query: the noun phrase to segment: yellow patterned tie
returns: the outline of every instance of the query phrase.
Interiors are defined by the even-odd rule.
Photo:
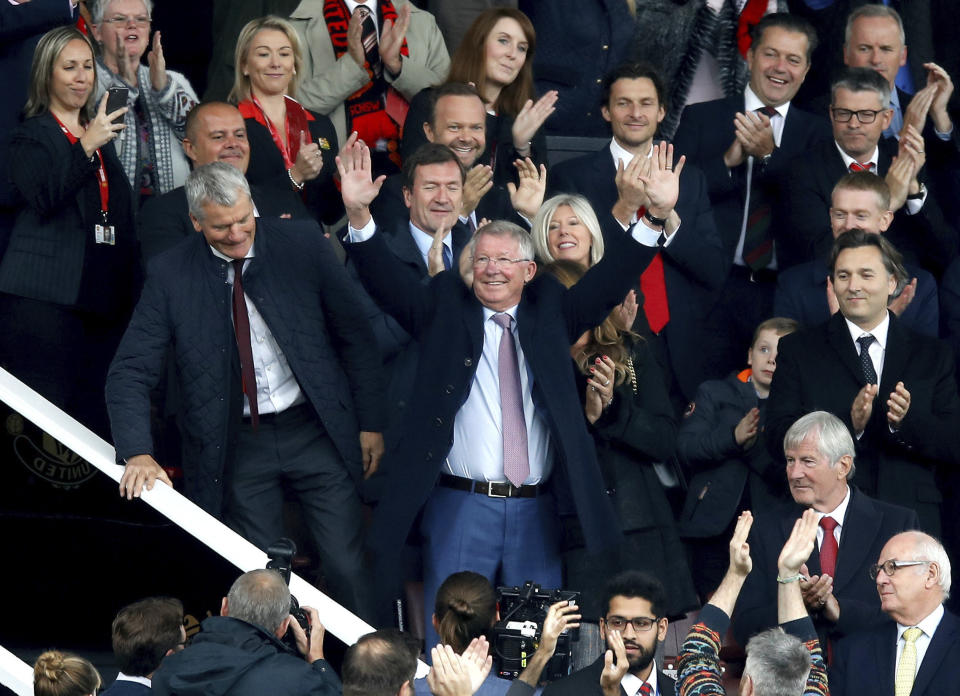
[[[907,629],[903,632],[904,645],[896,671],[895,680],[895,696],[910,696],[916,674],[917,664],[916,641],[922,634],[921,628],[912,627]]]

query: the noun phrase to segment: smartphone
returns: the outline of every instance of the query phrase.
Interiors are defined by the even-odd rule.
[[[124,87],[109,87],[107,94],[106,113],[109,114],[119,109],[127,106],[129,89]],[[119,116],[112,121],[115,123],[123,122],[123,116]]]

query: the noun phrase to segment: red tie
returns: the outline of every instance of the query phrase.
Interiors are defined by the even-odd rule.
[[[234,326],[241,365],[242,386],[243,392],[247,396],[250,407],[251,424],[255,430],[259,422],[257,395],[257,389],[251,344],[249,320],[242,283],[242,271],[245,259],[232,260],[234,270],[233,295],[233,312]]]
[[[820,548],[820,559],[821,575],[826,574],[834,578],[836,567],[838,551],[838,545],[834,533],[835,529],[838,525],[837,521],[831,517],[827,516],[823,516],[818,524],[824,531],[823,539]]]
[[[669,321],[670,316],[664,274],[662,254],[658,251],[650,263],[640,276],[640,285],[644,298],[643,310],[650,328],[654,334],[659,334]],[[637,212],[637,217],[641,219],[646,212],[645,207],[641,207]],[[663,245],[663,234],[657,245]]]
[[[643,682],[640,687],[637,693],[637,696],[651,696],[653,693],[653,689],[651,685],[647,682]]]
[[[872,161],[864,165],[854,161],[850,164],[848,168],[850,172],[871,171],[874,169],[875,165]]]

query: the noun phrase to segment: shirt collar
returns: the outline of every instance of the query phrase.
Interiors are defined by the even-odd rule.
[[[420,229],[411,222],[409,222],[409,229],[414,241],[418,248],[422,256],[426,257],[433,242],[433,236]],[[444,246],[451,252],[452,259],[452,250],[451,245],[452,235],[449,229],[443,241]]]
[[[378,26],[378,3],[374,0],[369,0],[365,3],[361,3],[356,0],[345,0],[348,8],[352,16],[353,13],[359,5],[363,4],[370,13],[374,21]]]
[[[857,162],[858,161],[851,157],[835,142],[837,149],[840,154],[846,168],[848,169],[852,163]],[[872,172],[877,173],[878,167],[879,147],[877,145],[867,162],[873,165]]]
[[[866,334],[871,334],[883,350],[885,350],[889,326],[889,312],[886,312],[883,319],[877,326],[870,330],[864,330],[852,322],[845,318],[846,325],[853,341],[856,342],[857,339]]]
[[[142,676],[135,676],[127,675],[121,672],[119,672],[116,678],[116,681],[128,681],[132,682],[139,683],[148,687],[152,687],[151,681],[149,678]]]
[[[516,328],[517,313],[518,305],[515,305],[501,312],[491,309],[485,306],[482,307],[484,322],[488,321],[493,315],[503,313],[510,315],[513,319],[513,327]]]
[[[766,106],[755,93],[748,84],[744,93],[744,101],[745,111],[755,111]],[[776,110],[777,114],[785,119],[789,111],[790,101],[773,108]]]
[[[938,604],[936,608],[916,625],[928,638],[932,638],[944,615],[945,612],[943,604]],[[897,642],[901,639],[904,632],[912,626],[903,625],[899,623],[897,625]]]
[[[214,256],[230,263],[236,260],[222,253],[215,248],[211,245],[208,245],[210,249]],[[254,251],[255,243],[252,243],[250,248],[244,258],[249,259],[253,258],[255,255]]]
[[[846,493],[843,499],[835,509],[829,512],[823,513],[819,513],[819,518],[830,517],[836,521],[839,527],[842,527],[844,521],[847,508],[851,497],[850,486],[846,485]]]
[[[621,681],[621,686],[627,694],[627,696],[634,696],[639,693],[639,689],[643,683],[649,683],[652,689],[652,694],[658,695],[657,684],[657,669],[655,659],[651,663],[651,671],[649,677],[646,681],[628,672],[624,676]]]
[[[625,168],[631,162],[634,156],[633,154],[621,146],[616,140],[616,138],[611,138],[610,145],[610,151],[613,158],[614,165],[616,169],[618,161],[622,160]],[[646,156],[649,158],[652,154],[653,150],[653,144],[651,143],[650,149]]]

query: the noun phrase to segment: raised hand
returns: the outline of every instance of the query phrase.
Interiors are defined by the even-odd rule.
[[[298,134],[300,145],[296,160],[292,169],[296,179],[301,183],[313,180],[319,175],[323,167],[323,158],[318,144],[313,142],[308,132],[302,131]]]
[[[747,113],[737,113],[734,122],[736,139],[740,143],[744,153],[759,158],[772,154],[775,149],[775,142],[770,118],[763,114],[759,114],[751,111]]]
[[[884,178],[890,190],[890,211],[895,212],[904,205],[912,183],[914,179],[915,166],[912,153],[909,151],[894,157]]]
[[[755,407],[748,411],[738,423],[734,431],[734,435],[737,445],[744,449],[748,449],[755,443],[759,427],[759,409]]]
[[[451,646],[438,645],[431,649],[432,667],[427,676],[427,682],[431,692],[435,696],[472,696],[473,690],[470,674],[461,657],[457,655]]]
[[[887,403],[888,410],[887,415],[887,421],[891,428],[898,430],[901,426],[903,420],[909,410],[911,400],[911,396],[909,392],[902,381],[897,383],[893,392],[891,392]]]
[[[778,571],[781,577],[788,577],[798,575],[801,567],[809,557],[814,547],[819,520],[819,514],[813,508],[807,508],[795,523],[790,536],[785,543],[778,558]]]
[[[128,111],[128,107],[122,107],[108,114],[106,112],[106,105],[109,94],[105,93],[101,99],[95,117],[88,123],[84,133],[79,140],[87,156],[91,157],[97,149],[114,140],[125,127],[122,119],[117,123],[111,122],[115,118],[121,117]]]
[[[116,38],[116,50],[117,74],[129,85],[137,85],[138,80],[137,75],[137,59],[129,54],[123,41],[123,38],[119,32]]]
[[[581,616],[578,606],[566,600],[562,600],[551,605],[543,624],[538,652],[542,650],[552,655],[555,650],[559,637],[565,630],[579,628]]]
[[[898,297],[888,303],[888,309],[900,318],[905,310],[910,304],[916,295],[917,282],[917,278],[913,278],[910,283],[905,286]]]
[[[629,163],[624,164],[623,160],[618,160],[615,181],[618,192],[618,199],[615,204],[612,212],[619,222],[628,225],[641,207],[648,207],[650,202],[646,192],[646,188],[641,178],[643,176],[648,176],[651,170],[651,159],[638,155],[632,158]]]
[[[662,142],[658,145],[654,145],[651,161],[651,170],[648,176],[641,175],[640,179],[644,185],[649,201],[648,211],[654,216],[660,218],[667,218],[675,207],[679,194],[679,178],[685,163],[685,156],[681,156],[674,166],[673,159],[673,145]]]
[[[159,480],[172,487],[172,483],[164,470],[151,455],[144,454],[132,457],[127,460],[119,486],[120,496],[130,500],[140,497],[145,486],[147,490],[152,490],[155,482]]]
[[[872,413],[873,401],[877,394],[878,385],[874,384],[866,384],[858,393],[855,398],[851,407],[851,422],[853,429],[855,435],[864,431]]]
[[[524,155],[529,154],[529,146],[535,134],[541,127],[545,121],[555,110],[555,106],[559,93],[555,90],[549,90],[535,102],[528,99],[515,119],[511,131],[514,147],[517,151]]]
[[[482,165],[478,164],[467,171],[463,189],[461,208],[459,214],[464,217],[468,217],[476,208],[483,196],[490,191],[494,184],[493,179],[493,169],[488,165]]]
[[[639,307],[635,290],[631,289],[624,298],[623,302],[614,309],[610,316],[616,328],[621,331],[627,331],[631,330],[637,315]]]
[[[911,100],[903,115],[903,127],[900,134],[901,139],[909,126],[913,126],[918,132],[922,132],[931,107],[937,94],[938,86],[936,83],[931,83],[928,78],[928,84],[923,88],[918,90]]]
[[[169,83],[161,41],[161,35],[159,31],[156,31],[153,36],[152,47],[147,56],[149,69],[149,73],[151,85],[154,91],[161,92],[167,87]]]
[[[400,52],[410,23],[411,7],[410,3],[406,3],[398,9],[398,17],[396,21],[386,20],[383,25],[379,40],[380,57],[388,71],[394,76],[400,75],[402,68],[402,58]]]
[[[477,691],[488,675],[492,666],[492,656],[488,656],[489,644],[485,636],[481,636],[472,640],[461,656],[462,663],[470,678],[473,692]]]
[[[752,570],[752,561],[749,544],[747,541],[753,522],[752,512],[745,510],[739,515],[734,532],[729,543],[729,563],[728,572],[741,578],[746,578]]]
[[[591,374],[586,383],[586,401],[585,412],[589,423],[595,423],[603,411],[611,405],[613,400],[615,369],[613,361],[608,356],[602,356],[595,359],[594,364],[590,369]]]
[[[621,633],[615,630],[610,630],[607,635],[607,639],[612,648],[605,651],[604,664],[600,679],[600,686],[605,696],[619,696],[621,681],[629,669],[629,665]],[[614,665],[614,656],[617,660]]]
[[[528,156],[524,160],[519,159],[515,160],[514,165],[518,172],[519,180],[519,187],[512,182],[508,182],[507,186],[512,206],[515,210],[529,220],[533,219],[541,206],[545,195],[547,170],[545,165],[541,164],[539,169]]]
[[[952,80],[946,70],[934,63],[925,63],[923,67],[928,71],[927,80],[928,86],[932,84],[936,87],[936,93],[930,108],[930,115],[934,122],[936,130],[942,133],[949,133],[953,125],[947,110],[948,104],[954,89]]]
[[[364,227],[370,219],[369,206],[378,194],[386,177],[381,175],[375,179],[372,178],[371,158],[369,149],[362,140],[357,139],[348,147],[344,147],[336,158],[336,162],[341,184],[341,193],[350,224],[355,230]]]
[[[428,272],[431,277],[445,270],[445,266],[443,257],[444,245],[443,241],[450,230],[449,226],[440,225],[435,232],[433,236],[433,240],[428,251]]]

